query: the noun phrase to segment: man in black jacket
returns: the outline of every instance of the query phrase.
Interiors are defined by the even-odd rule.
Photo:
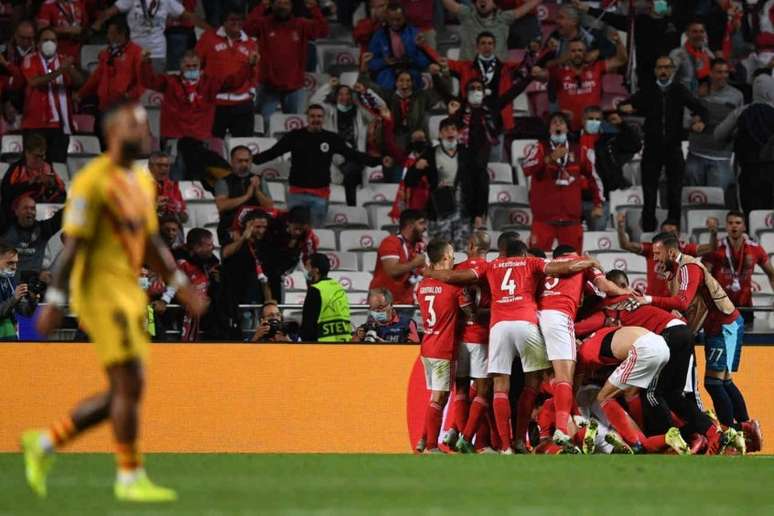
[[[374,167],[381,164],[381,159],[358,151],[350,147],[340,135],[322,128],[325,114],[324,108],[318,104],[312,104],[307,108],[308,127],[294,130],[286,134],[271,148],[254,156],[253,160],[254,164],[261,164],[280,157],[286,153],[291,153],[291,165],[289,180],[288,208],[299,206],[307,206],[310,210],[314,227],[319,227],[324,223],[328,208],[331,178],[330,169],[333,156],[337,154],[363,165]]]
[[[24,195],[13,202],[13,219],[0,236],[4,242],[16,248],[18,252],[18,266],[16,276],[17,283],[21,280],[21,273],[29,271],[40,274],[46,247],[50,238],[56,234],[62,227],[62,209],[57,210],[51,217],[45,220],[36,220],[36,203],[29,195]]]
[[[681,220],[681,194],[685,164],[681,146],[683,138],[683,112],[686,107],[693,112],[691,131],[703,132],[706,109],[682,84],[673,81],[675,65],[669,56],[662,56],[656,60],[656,83],[642,85],[641,89],[619,107],[622,112],[629,114],[635,112],[645,118],[644,131],[644,147],[641,171],[644,199],[641,225],[644,232],[651,232],[656,229],[657,223],[655,216],[658,188],[658,182],[662,167],[666,167],[668,208],[668,218],[672,220]]]

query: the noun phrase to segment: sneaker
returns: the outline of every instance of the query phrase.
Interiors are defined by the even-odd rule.
[[[459,435],[457,429],[451,426],[444,434],[441,442],[450,448],[453,448],[455,444],[458,440]]]
[[[598,432],[599,423],[595,418],[591,418],[588,423],[588,424],[584,438],[582,452],[587,455],[594,453],[596,446],[596,439]]]
[[[475,449],[474,449],[473,445],[466,440],[463,435],[460,435],[456,442],[454,448],[460,453],[467,454],[471,453],[475,453]]]
[[[415,451],[418,453],[423,453],[426,448],[426,439],[423,437],[421,437],[415,446]]]
[[[634,454],[633,450],[623,439],[617,432],[610,430],[605,436],[605,441],[613,447],[613,453],[618,454]]]
[[[513,449],[509,447],[500,451],[500,455],[514,455],[515,453]]]
[[[740,455],[746,455],[747,451],[745,433],[740,430],[736,430],[736,436],[733,443],[732,442],[732,447],[735,448]]]
[[[498,452],[493,448],[489,446],[487,446],[478,450],[476,453],[481,454],[498,454]]]
[[[552,439],[553,443],[562,448],[561,454],[573,454],[580,453],[580,449],[573,444],[572,438],[560,430],[556,428]]]
[[[510,448],[514,454],[530,454],[530,452],[525,443],[522,439],[518,441],[514,442],[512,448]]]
[[[670,427],[665,436],[665,441],[668,446],[674,450],[679,455],[690,455],[691,452],[687,444],[680,433],[679,429],[675,427]]]
[[[143,469],[137,473],[136,477],[131,483],[116,482],[114,486],[114,493],[116,498],[121,501],[146,503],[167,502],[176,501],[177,495],[174,490],[155,485],[147,476]]]
[[[761,451],[763,438],[760,424],[758,420],[753,419],[746,422],[740,423],[745,436],[747,452],[756,452]]]
[[[53,453],[46,453],[43,449],[40,443],[43,432],[32,430],[24,433],[21,438],[21,446],[24,454],[26,479],[29,486],[39,497],[44,498],[47,496],[47,476],[52,466],[54,458]]]
[[[717,426],[713,426],[704,434],[707,439],[707,446],[706,455],[716,455],[720,454],[721,443],[723,436],[721,429]]]
[[[735,442],[737,437],[737,433],[735,429],[729,427],[721,434],[720,441],[720,445],[718,451],[718,455],[724,455],[726,451],[729,447],[735,449],[736,447]]]
[[[582,453],[581,449],[576,446],[572,444],[568,445],[570,446],[562,447],[560,450],[557,454],[572,454],[577,455],[582,454]]]

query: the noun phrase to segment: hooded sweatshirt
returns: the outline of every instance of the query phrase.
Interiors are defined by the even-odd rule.
[[[764,147],[772,147],[766,145],[774,136],[774,77],[767,74],[757,75],[753,82],[753,102],[730,113],[726,118],[715,130],[714,135],[716,140],[731,140],[736,127],[735,144],[734,149],[741,163],[768,161],[774,161],[774,158],[765,151]]]

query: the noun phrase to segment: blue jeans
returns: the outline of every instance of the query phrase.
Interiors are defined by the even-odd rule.
[[[291,209],[297,206],[306,206],[310,211],[313,228],[321,228],[325,221],[327,215],[329,202],[325,198],[309,194],[303,194],[289,193],[287,197],[287,208]]]
[[[686,184],[690,186],[704,186],[719,187],[725,189],[735,182],[734,172],[731,163],[731,159],[715,160],[701,157],[689,152],[686,160],[685,167],[685,174]]]
[[[281,103],[282,113],[292,113],[299,114],[303,112],[304,108],[303,104],[305,99],[304,90],[300,89],[295,91],[287,92],[282,92],[274,89],[266,84],[262,84],[259,88],[257,98],[257,106],[263,117],[264,123],[268,123],[273,113],[277,111],[277,105]]]

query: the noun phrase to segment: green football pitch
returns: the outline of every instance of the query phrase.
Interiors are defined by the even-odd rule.
[[[150,454],[145,459],[152,480],[177,489],[181,499],[173,504],[141,506],[117,503],[112,499],[113,461],[109,454],[60,454],[49,479],[49,497],[42,501],[31,494],[24,481],[21,455],[4,453],[0,457],[0,515],[214,515],[283,514],[346,515],[403,514],[433,515],[578,514],[655,514],[662,515],[774,514],[774,457],[579,456],[459,456],[363,455],[282,455]]]

